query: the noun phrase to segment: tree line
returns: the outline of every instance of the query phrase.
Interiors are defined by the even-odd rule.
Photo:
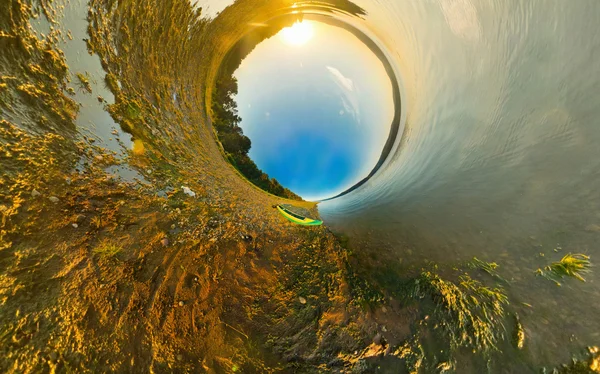
[[[242,129],[239,125],[241,119],[238,114],[237,105],[233,97],[238,93],[237,79],[232,74],[220,74],[213,94],[212,107],[213,117],[212,115],[213,124],[219,141],[223,147],[227,160],[251,182],[260,188],[272,194],[285,198],[297,200],[303,199],[290,190],[282,186],[275,178],[271,178],[261,170],[257,166],[254,162],[248,155],[251,145],[251,141],[248,137],[244,135]]]

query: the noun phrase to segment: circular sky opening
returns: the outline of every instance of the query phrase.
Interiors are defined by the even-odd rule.
[[[263,171],[306,200],[320,200],[334,196],[348,189],[366,177],[378,162],[389,136],[394,114],[393,88],[383,63],[370,49],[353,34],[342,27],[314,20],[304,19],[284,28],[275,35],[259,44],[242,62],[234,74],[238,81],[238,93],[235,98],[241,119],[240,126],[253,143],[249,155]]]

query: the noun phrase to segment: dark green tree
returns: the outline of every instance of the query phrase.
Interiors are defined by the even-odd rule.
[[[222,69],[220,77],[217,81],[213,96],[212,113],[213,125],[217,133],[218,139],[226,153],[227,160],[233,165],[251,182],[262,189],[268,192],[281,197],[298,200],[302,199],[288,189],[283,187],[278,181],[270,177],[260,169],[248,155],[251,145],[251,140],[243,134],[243,130],[239,125],[241,119],[238,114],[237,105],[234,98],[238,91],[237,81],[233,75],[225,73]]]

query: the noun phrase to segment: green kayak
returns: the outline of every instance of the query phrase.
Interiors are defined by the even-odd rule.
[[[323,222],[319,220],[315,220],[307,217],[302,216],[298,214],[294,213],[287,209],[279,205],[275,206],[281,214],[290,221],[300,225],[311,226],[315,226],[322,225]]]

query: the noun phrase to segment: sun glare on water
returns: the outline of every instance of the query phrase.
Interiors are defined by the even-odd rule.
[[[303,21],[295,23],[290,27],[284,28],[281,33],[281,37],[286,44],[294,46],[300,46],[305,44],[313,37],[314,33],[312,24]]]

